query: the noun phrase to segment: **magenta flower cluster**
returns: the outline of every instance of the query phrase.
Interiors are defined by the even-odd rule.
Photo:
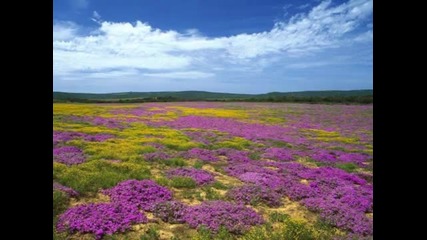
[[[184,204],[180,202],[176,201],[165,201],[167,202],[162,202],[155,205],[153,212],[154,216],[155,216],[161,219],[162,221],[174,224],[175,223],[184,223],[184,218],[185,210],[187,206]]]
[[[224,168],[225,171],[232,176],[236,177],[242,181],[248,183],[252,183],[256,185],[262,186],[280,192],[283,187],[283,180],[280,174],[273,170],[264,168],[256,163],[250,162],[252,163],[248,163],[236,164],[225,167]]]
[[[184,219],[192,228],[199,228],[203,226],[214,232],[217,232],[221,226],[230,232],[238,234],[245,232],[252,226],[262,224],[264,221],[260,215],[252,209],[239,204],[235,204],[224,201],[206,201],[198,205],[190,206],[185,210]]]
[[[206,149],[197,148],[193,148],[186,153],[184,157],[190,158],[194,158],[209,162],[214,162],[219,160],[217,156],[216,155],[215,151],[210,150]]]
[[[79,193],[73,189],[69,187],[64,186],[59,183],[55,182],[53,182],[53,190],[60,191],[65,193],[69,196],[71,197],[75,197],[79,196]]]
[[[125,205],[132,205],[142,209],[146,211],[152,211],[153,207],[158,203],[171,200],[172,198],[172,194],[170,190],[157,184],[151,180],[127,180],[122,182],[121,182],[114,187],[110,189],[105,190],[102,192],[110,197],[110,201],[114,203],[119,203]]]
[[[364,235],[368,235],[372,234],[372,220],[368,218],[365,214],[373,211],[372,207],[373,199],[373,191],[372,186],[364,179],[339,169],[329,167],[313,168],[309,168],[294,162],[279,162],[253,161],[252,162],[232,165],[224,168],[227,173],[238,178],[247,183],[252,183],[262,189],[267,189],[275,192],[283,196],[287,196],[292,200],[299,201],[313,211],[319,212],[320,216],[325,220],[336,226],[354,233]],[[239,197],[243,199],[250,199],[244,193],[232,193],[244,195]],[[263,168],[265,167],[274,167],[278,169],[276,170]],[[300,182],[305,179],[307,183]]]
[[[59,218],[57,224],[57,229],[59,232],[68,231],[71,233],[77,232],[84,233],[90,233],[95,234],[96,239],[100,239],[106,234],[111,235],[117,232],[123,232],[129,229],[132,224],[141,223],[146,223],[148,220],[143,213],[140,212],[136,206],[110,203],[92,203],[85,205],[80,205],[67,209]]]
[[[275,148],[271,147],[273,148],[268,148],[262,156],[264,158],[272,159],[280,161],[290,161],[294,160],[294,153],[289,149],[279,148]]]
[[[232,164],[239,163],[246,163],[251,161],[251,158],[249,157],[250,153],[249,151],[243,151],[234,149],[226,148],[221,148],[216,150],[216,153],[221,156],[226,156],[227,158],[228,163],[234,163]]]
[[[148,153],[144,154],[144,159],[150,161],[159,160],[163,160],[170,159],[172,156],[169,154],[165,152],[161,151],[157,151],[157,152]]]
[[[229,165],[223,168],[225,172],[232,176],[237,177],[242,174],[249,172],[266,173],[266,174],[279,175],[273,170],[264,168],[257,163],[261,163],[261,161],[257,162],[253,161],[249,163],[241,163]]]
[[[194,141],[215,147],[218,143],[236,136],[245,138],[253,142],[246,150],[238,150],[229,148],[213,149],[195,148],[185,151],[164,150],[165,146],[155,143],[150,144],[156,148],[157,152],[143,154],[146,160],[166,160],[174,157],[193,158],[208,162],[215,162],[224,156],[228,164],[223,168],[227,174],[241,180],[245,185],[233,188],[226,193],[226,197],[233,202],[215,201],[206,201],[199,205],[191,206],[172,200],[172,192],[150,180],[127,180],[103,192],[110,197],[111,203],[83,205],[71,208],[61,215],[57,230],[95,234],[98,239],[107,234],[124,231],[133,224],[148,221],[140,211],[152,211],[155,216],[168,223],[187,223],[193,228],[204,226],[215,232],[222,226],[231,232],[239,234],[246,231],[249,227],[263,222],[263,218],[245,204],[254,205],[260,203],[272,207],[279,207],[284,196],[294,201],[298,201],[310,210],[315,212],[325,221],[344,230],[361,239],[372,234],[372,218],[368,217],[373,211],[373,197],[372,174],[360,173],[349,173],[333,167],[338,163],[352,163],[364,168],[369,167],[373,156],[365,153],[372,141],[372,119],[368,117],[373,106],[340,106],[300,104],[296,105],[262,104],[263,108],[267,107],[275,110],[274,118],[284,118],[286,122],[276,124],[262,123],[262,110],[255,123],[240,119],[199,116],[182,116],[182,112],[173,108],[177,104],[153,104],[149,103],[139,108],[111,110],[116,114],[133,114],[135,117],[113,118],[71,116],[67,120],[78,121],[114,128],[124,128],[131,122],[140,121],[153,126],[169,127],[178,129]],[[83,151],[77,147],[65,146],[69,140],[78,139],[89,141],[105,141],[115,136],[107,134],[90,135],[76,132],[62,132],[55,131],[53,135],[54,149],[54,160],[69,165],[85,162]],[[166,172],[166,177],[190,177],[199,185],[209,184],[215,180],[213,175],[206,171],[188,167],[172,169]],[[318,139],[317,132],[306,129],[315,129],[338,132],[341,137],[357,138],[357,141],[340,142],[340,140],[325,141]],[[181,103],[185,106],[200,108],[217,108],[252,107],[256,108],[261,107],[253,104],[238,103],[225,106],[219,103]],[[300,157],[305,157],[330,167],[310,168],[294,161]],[[152,118],[152,115],[165,113],[171,111],[176,111],[180,117],[171,121]],[[77,196],[77,192],[70,188],[54,182],[53,186],[54,190],[65,192],[70,196]],[[214,129],[228,134],[217,134]],[[193,131],[188,128],[195,128],[203,131]],[[161,109],[152,111],[152,106]],[[256,114],[255,110],[249,114]]]
[[[53,149],[53,159],[54,161],[62,163],[68,165],[68,166],[82,163],[86,160],[82,150],[80,148],[73,146],[61,146],[63,147],[58,147]]]
[[[94,135],[77,132],[70,132],[54,131],[53,134],[53,144],[55,145],[75,139],[82,139],[86,141],[99,142],[105,141],[114,137],[113,135],[109,134],[92,134]]]
[[[295,200],[300,200],[308,209],[319,213],[324,220],[340,228],[362,235],[368,235],[372,234],[372,219],[368,218],[365,214],[373,211],[373,190],[372,185],[368,184],[365,180],[355,175],[346,172],[342,170],[330,167],[323,167],[319,168],[302,170],[302,168],[298,169],[294,167],[293,169],[287,169],[287,179],[285,183],[286,194]],[[301,184],[299,179],[307,179],[310,185]]]
[[[53,144],[56,145],[59,143],[64,142],[65,142],[78,138],[82,138],[85,134],[77,132],[66,132],[54,131],[53,134]]]
[[[191,178],[199,185],[203,185],[211,183],[215,180],[211,173],[208,172],[204,170],[187,167],[188,168],[177,168],[168,170],[166,174],[169,178],[176,177],[187,177]]]
[[[100,142],[101,142],[105,141],[114,137],[113,135],[109,134],[97,134],[93,135],[88,135],[84,136],[84,138],[83,139],[87,141]]]
[[[326,197],[324,198],[308,198],[303,200],[303,204],[310,210],[320,213],[320,217],[330,224],[346,230],[348,230],[357,234],[366,235],[372,235],[372,220],[364,215],[364,212],[361,213],[358,208],[353,208],[349,205],[344,202],[340,199],[335,199],[332,197]]]
[[[249,140],[270,139],[279,140],[289,142],[300,143],[302,139],[296,136],[296,131],[291,128],[287,128],[280,126],[246,123],[227,118],[195,116],[183,116],[174,121],[170,121],[152,122],[151,125],[158,126],[167,126],[178,129],[189,128],[194,128],[210,130],[216,130],[229,133],[233,136],[243,137]]]
[[[206,145],[208,145],[218,141],[222,138],[221,137],[214,133],[209,131],[183,131],[185,134],[186,135],[192,139],[193,141],[202,143]]]
[[[226,194],[227,197],[239,203],[245,204],[256,205],[259,203],[262,203],[268,206],[273,207],[279,207],[281,204],[281,195],[274,191],[268,188],[263,187],[256,185],[245,185],[230,189]]]
[[[279,177],[274,175],[266,174],[268,173],[251,172],[247,172],[238,176],[238,178],[244,182],[248,183],[252,183],[261,186],[268,187],[268,188],[276,191],[280,191],[283,187],[283,180]]]
[[[124,128],[124,124],[120,120],[111,118],[105,118],[97,116],[96,117],[84,116],[69,116],[67,119],[67,120],[75,122],[85,122],[89,123],[93,125],[102,126],[104,126],[108,128],[120,128],[118,129]]]
[[[348,162],[354,163],[357,164],[362,167],[364,166],[363,163],[367,161],[370,157],[369,155],[360,153],[350,153],[339,151],[330,150],[322,149],[314,149],[310,155],[311,158],[316,161],[327,163]]]

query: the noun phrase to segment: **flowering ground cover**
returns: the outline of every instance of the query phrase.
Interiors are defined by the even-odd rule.
[[[240,103],[186,102],[180,103],[109,104],[54,104],[53,127],[53,207],[54,239],[369,239],[373,237],[373,188],[372,105],[336,105],[269,103]]]

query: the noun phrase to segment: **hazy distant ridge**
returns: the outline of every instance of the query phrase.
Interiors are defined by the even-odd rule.
[[[81,93],[53,92],[53,99],[59,100],[76,99],[105,100],[109,99],[113,100],[126,99],[132,99],[153,98],[160,97],[164,98],[169,97],[176,99],[191,100],[237,99],[261,98],[262,99],[272,97],[283,97],[287,96],[302,97],[339,97],[362,96],[373,96],[373,90],[351,90],[347,91],[333,90],[330,91],[312,91],[290,92],[272,92],[264,94],[247,94],[225,93],[198,91],[189,91],[167,92],[133,92],[111,93],[100,94],[90,93]]]

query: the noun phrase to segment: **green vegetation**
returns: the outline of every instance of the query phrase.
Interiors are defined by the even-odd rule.
[[[201,169],[203,167],[204,163],[205,162],[199,161],[198,161],[194,163],[193,167],[197,169]]]
[[[168,166],[175,167],[182,167],[187,165],[186,161],[184,159],[180,158],[173,158],[171,159],[165,160],[161,160],[160,162]]]
[[[335,165],[337,166],[336,167],[341,169],[350,173],[354,172],[358,167],[356,164],[352,163],[339,163]]]
[[[58,215],[67,209],[69,204],[69,198],[67,194],[63,192],[59,191],[53,191],[53,213],[54,217]]]
[[[238,101],[261,102],[297,102],[320,103],[353,103],[366,104],[373,103],[373,90],[352,90],[350,91],[314,91],[292,92],[273,92],[265,94],[246,94],[220,93],[197,91],[165,92],[136,92],[114,93],[101,94],[79,93],[53,92],[53,102],[71,102],[94,103],[129,103],[152,102],[165,102],[188,101]]]
[[[70,187],[82,194],[95,193],[100,189],[110,188],[122,181],[129,179],[146,179],[150,177],[150,170],[141,164],[127,162],[119,163],[113,163],[101,160],[94,160],[85,163],[69,167],[63,164],[55,162],[53,164],[53,179],[56,180],[62,184]]]
[[[145,234],[140,237],[140,240],[159,240],[160,238],[160,234],[158,232],[157,228],[156,228],[152,226],[150,226],[150,227],[146,232]]]
[[[203,201],[203,196],[202,198],[200,190],[196,189],[188,189],[190,190],[183,191],[182,194],[182,198],[191,200],[196,199],[200,201]]]
[[[170,185],[170,180],[168,178],[162,177],[158,177],[160,178],[155,179],[156,183],[157,183],[162,186],[166,186],[166,187]]]
[[[335,229],[331,227],[324,227],[321,229],[319,229],[316,223],[315,226],[312,226],[307,223],[300,221],[288,218],[284,221],[274,225],[268,222],[260,226],[255,227],[241,237],[242,240],[285,240],[289,239],[296,240],[327,240],[332,239],[339,236]]]
[[[314,233],[312,229],[307,226],[307,224],[301,222],[293,221],[286,221],[286,226],[282,232],[283,239],[307,240],[315,240]]]
[[[205,199],[208,200],[219,200],[223,199],[223,196],[220,194],[213,188],[209,186],[207,186],[202,188],[203,190],[206,194]]]
[[[170,182],[170,186],[177,188],[194,188],[198,185],[197,184],[192,178],[186,177],[173,177]]]
[[[197,240],[232,240],[236,239],[233,235],[226,230],[226,228],[222,227],[221,226],[216,234],[210,231],[205,227],[202,225],[203,226],[199,228],[197,232],[197,235],[192,239]]]
[[[211,186],[214,188],[221,190],[225,190],[229,189],[229,187],[218,181],[215,181]]]
[[[282,222],[282,223],[288,220],[291,217],[288,214],[276,212],[274,212],[269,215],[269,217],[270,221],[274,223],[278,222]]]

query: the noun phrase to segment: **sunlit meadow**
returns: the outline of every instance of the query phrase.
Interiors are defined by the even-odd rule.
[[[371,239],[373,230],[372,115],[372,105],[330,105],[312,104],[187,102],[181,103],[110,104],[54,104],[53,127],[53,230],[55,239],[276,239]]]

